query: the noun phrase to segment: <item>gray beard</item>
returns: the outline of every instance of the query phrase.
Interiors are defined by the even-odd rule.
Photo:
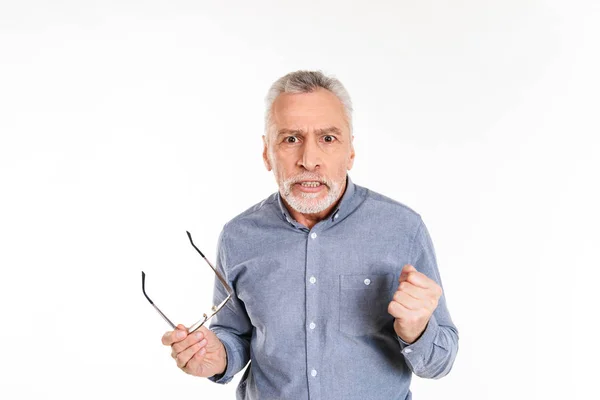
[[[293,209],[302,214],[315,214],[324,211],[334,204],[340,195],[341,193],[342,185],[337,182],[327,182],[328,192],[326,197],[320,200],[316,200],[320,193],[302,193],[298,196],[292,193],[292,185],[296,182],[296,178],[285,180],[280,186],[282,189],[282,196]]]

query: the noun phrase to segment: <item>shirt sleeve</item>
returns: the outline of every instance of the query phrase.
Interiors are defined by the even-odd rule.
[[[210,328],[222,342],[225,348],[227,356],[227,365],[224,373],[207,378],[214,382],[224,384],[232,380],[233,376],[245,367],[250,359],[250,340],[252,332],[252,326],[243,303],[237,296],[236,285],[228,274],[226,236],[224,229],[219,238],[216,268],[223,276],[233,291],[232,296],[223,308],[211,319]],[[220,304],[228,295],[225,288],[215,275],[213,298],[213,304]]]
[[[448,374],[452,368],[458,349],[458,332],[451,319],[446,303],[445,294],[442,294],[424,332],[414,343],[408,344],[398,337],[399,343],[406,362],[413,373],[418,376],[424,378],[438,379]],[[414,240],[411,256],[412,264],[419,272],[423,273],[443,288],[437,264],[435,252],[431,238],[422,219]]]

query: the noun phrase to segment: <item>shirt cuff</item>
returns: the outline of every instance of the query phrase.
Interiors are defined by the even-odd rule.
[[[207,378],[211,381],[220,384],[225,384],[231,381],[234,375],[243,368],[243,365],[236,365],[244,358],[239,353],[243,352],[243,349],[237,349],[235,340],[230,337],[231,333],[221,330],[214,329],[213,331],[215,334],[223,344],[225,348],[227,360],[227,365],[224,373],[215,375]]]
[[[432,314],[424,332],[422,334],[414,343],[410,344],[407,343],[398,336],[397,337],[399,343],[406,361],[412,366],[416,368],[419,368],[426,356],[431,353],[431,348],[438,333],[439,327],[434,315]]]

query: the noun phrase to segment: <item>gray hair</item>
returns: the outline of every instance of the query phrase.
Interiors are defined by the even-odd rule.
[[[270,88],[265,99],[266,104],[265,121],[265,134],[268,138],[269,129],[271,128],[271,122],[272,106],[276,98],[283,93],[309,93],[321,88],[328,90],[336,96],[341,102],[344,108],[350,133],[352,136],[352,103],[348,92],[339,80],[332,76],[326,76],[321,70],[315,71],[301,70],[289,73],[275,81]]]

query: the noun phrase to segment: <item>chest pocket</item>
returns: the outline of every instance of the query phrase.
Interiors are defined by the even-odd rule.
[[[349,336],[360,336],[372,334],[379,331],[393,318],[387,311],[392,295],[393,274],[356,274],[352,275],[340,275],[339,330]]]

